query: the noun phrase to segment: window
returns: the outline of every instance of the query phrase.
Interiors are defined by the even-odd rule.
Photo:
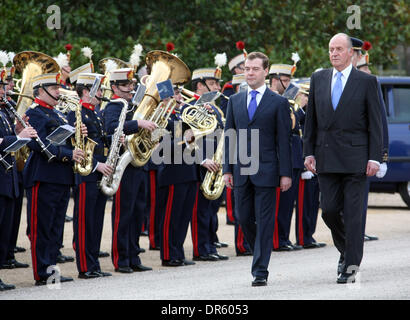
[[[389,122],[394,123],[410,123],[410,85],[395,85],[393,88],[393,95],[394,109],[393,114],[389,115]]]

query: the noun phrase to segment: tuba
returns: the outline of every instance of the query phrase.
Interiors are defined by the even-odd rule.
[[[33,96],[33,78],[38,75],[49,73],[55,73],[61,71],[56,61],[49,56],[43,53],[32,51],[22,51],[14,56],[13,63],[16,68],[16,71],[23,75],[19,84],[19,97],[17,102],[16,109],[20,115],[24,114],[25,112],[32,103],[31,97]]]
[[[167,52],[156,50],[148,53],[146,59],[146,65],[150,68],[151,73],[147,80],[145,94],[142,100],[134,114],[133,120],[138,120],[142,119],[146,120],[157,121],[157,125],[162,128],[163,123],[158,123],[164,120],[162,116],[156,117],[155,112],[160,102],[159,93],[156,84],[163,81],[170,79],[173,84],[181,84],[189,81],[190,75],[190,71],[183,61],[177,57]],[[132,163],[135,166],[142,166],[146,164],[151,156],[153,150],[157,143],[156,139],[152,139],[150,132],[141,128],[138,132],[127,138],[128,152],[130,152],[133,158]]]

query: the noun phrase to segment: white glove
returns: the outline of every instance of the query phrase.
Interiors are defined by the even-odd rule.
[[[387,163],[383,162],[384,163],[381,163],[380,167],[377,173],[376,172],[376,177],[379,178],[383,178],[385,175],[387,171]]]
[[[306,180],[312,179],[314,176],[314,174],[310,171],[306,171],[301,174],[301,179]]]

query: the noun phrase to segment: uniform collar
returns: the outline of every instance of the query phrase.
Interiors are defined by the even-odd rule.
[[[87,109],[94,111],[95,109],[95,105],[88,103],[83,102],[83,100],[81,100],[79,101],[81,105]]]
[[[43,107],[47,108],[48,109],[52,109],[52,110],[55,108],[49,105],[45,102],[44,101],[39,99],[40,98],[35,98],[34,102]]]

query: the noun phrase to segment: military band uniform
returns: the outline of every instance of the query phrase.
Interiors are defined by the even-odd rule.
[[[114,196],[112,208],[112,261],[116,270],[122,272],[126,270],[131,271],[142,264],[139,255],[140,251],[138,240],[141,232],[145,208],[137,198],[137,196],[140,192],[144,192],[144,179],[142,167],[135,167],[129,163],[123,174],[119,188]],[[112,135],[119,124],[119,118],[123,107],[123,103],[112,101],[120,97],[113,95],[111,101],[106,106],[104,112],[105,122],[105,130],[108,135]],[[128,112],[126,118],[123,129],[125,135],[131,135],[138,132],[138,120],[132,120],[133,112]],[[125,107],[132,111],[132,107],[127,104]]]
[[[85,103],[80,99],[82,123],[87,127],[88,136],[84,139],[90,138],[97,143],[94,149],[92,165],[93,170],[88,176],[83,176],[77,173],[75,175],[75,181],[76,185],[73,192],[74,200],[74,208],[73,227],[77,269],[81,276],[98,277],[101,270],[98,258],[99,254],[102,234],[105,209],[107,200],[107,196],[101,191],[98,185],[102,178],[102,174],[96,171],[96,167],[98,163],[104,163],[106,160],[106,151],[108,147],[106,141],[102,119],[96,111],[94,105]],[[70,111],[67,116],[70,125],[74,126],[76,119],[75,111]]]
[[[61,235],[63,231],[66,210],[70,196],[70,188],[74,183],[74,176],[72,166],[72,147],[67,140],[62,146],[49,145],[48,150],[57,157],[50,164],[37,142],[31,141],[28,145],[32,151],[24,169],[23,174],[27,197],[27,213],[29,222],[32,260],[34,278],[39,284],[47,280],[50,272],[47,267],[56,265]],[[27,110],[26,114],[32,127],[37,130],[38,135],[45,145],[49,144],[46,137],[58,127],[67,124],[65,116],[41,100],[36,99],[33,105]]]

